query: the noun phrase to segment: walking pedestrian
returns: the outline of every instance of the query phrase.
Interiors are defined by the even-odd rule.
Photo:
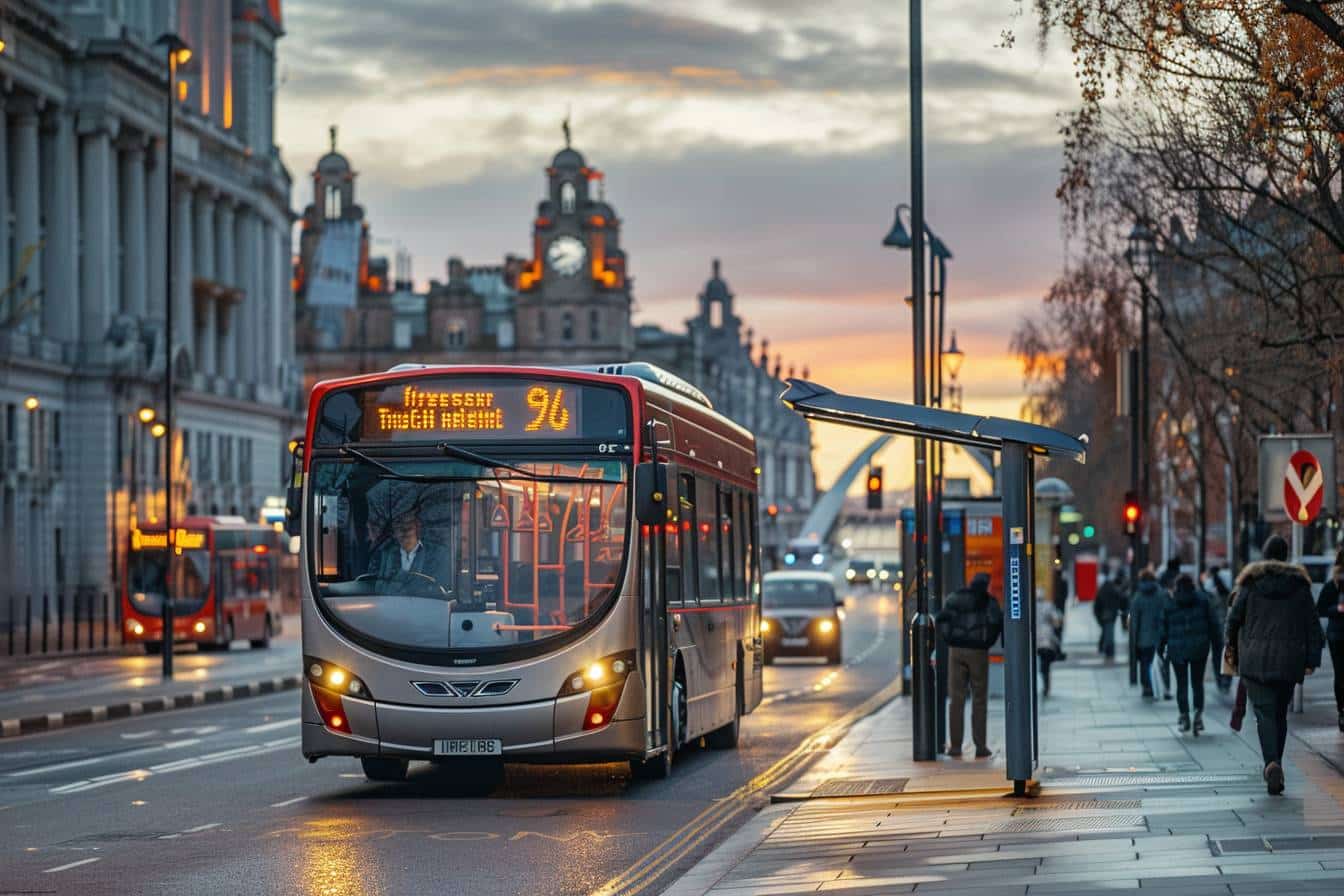
[[[1182,573],[1177,577],[1173,594],[1163,607],[1160,650],[1173,666],[1176,680],[1176,697],[1179,711],[1178,731],[1192,731],[1196,737],[1204,730],[1202,715],[1205,703],[1204,684],[1205,668],[1214,639],[1221,641],[1216,617],[1208,595],[1196,587],[1190,574]],[[1193,727],[1191,717],[1191,696],[1193,696]]]
[[[1222,668],[1223,641],[1222,636],[1225,626],[1227,612],[1230,604],[1231,592],[1220,567],[1215,565],[1208,567],[1201,587],[1210,598],[1210,604],[1213,608],[1218,624],[1213,643],[1210,658],[1214,680],[1220,692],[1227,693],[1231,684],[1231,676],[1223,674]]]
[[[1174,586],[1175,581],[1180,572],[1180,561],[1178,556],[1172,556],[1167,561],[1157,581],[1161,587],[1169,592]]]
[[[972,700],[972,738],[975,744],[977,759],[991,756],[987,741],[988,651],[1000,638],[1003,628],[1003,615],[998,601],[989,592],[990,577],[984,573],[976,573],[968,587],[956,591],[946,601],[936,620],[938,632],[948,646],[950,707],[948,723],[949,741],[946,752],[950,757],[959,757],[962,751],[967,693],[969,687]]]
[[[1330,580],[1323,586],[1317,601],[1318,616],[1327,620],[1325,636],[1332,662],[1334,693],[1337,709],[1339,730],[1344,733],[1344,549],[1337,556],[1331,571]]]
[[[1138,587],[1131,605],[1129,635],[1134,640],[1144,698],[1155,697],[1152,668],[1161,637],[1162,611],[1170,596],[1158,583],[1155,573],[1149,568],[1145,568],[1139,575]],[[1168,666],[1162,665],[1162,687],[1171,698]]]
[[[1055,603],[1042,593],[1036,604],[1036,635],[1038,662],[1043,688],[1043,696],[1049,697],[1051,692],[1051,666],[1057,660],[1062,658],[1061,639],[1064,617]]]
[[[1102,584],[1094,601],[1093,612],[1101,631],[1098,650],[1108,663],[1113,662],[1115,651],[1115,625],[1117,620],[1128,608],[1124,570],[1118,570]]]
[[[1226,641],[1233,655],[1256,718],[1268,794],[1282,794],[1285,784],[1282,762],[1287,733],[1287,712],[1295,688],[1318,667],[1324,639],[1312,598],[1310,578],[1302,567],[1288,562],[1288,544],[1281,536],[1272,535],[1262,549],[1264,560],[1247,565],[1238,578],[1236,596],[1228,615]]]

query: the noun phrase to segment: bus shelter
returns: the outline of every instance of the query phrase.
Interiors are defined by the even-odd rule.
[[[1035,674],[1035,577],[1033,569],[1035,466],[1036,457],[1063,456],[1085,463],[1087,440],[1044,426],[1006,419],[843,394],[804,380],[791,378],[780,401],[806,418],[880,432],[927,439],[1000,452],[1004,586],[1005,703],[1006,777],[1014,782],[1015,793],[1024,795],[1038,765],[1039,753]]]

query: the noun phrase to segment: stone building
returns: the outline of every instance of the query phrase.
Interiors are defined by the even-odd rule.
[[[700,387],[719,410],[756,433],[761,463],[762,546],[768,568],[781,564],[789,539],[796,536],[815,498],[810,429],[804,420],[781,405],[783,362],[763,339],[758,352],[750,330],[745,331],[717,261],[700,297],[698,313],[681,333],[631,322],[632,282],[620,243],[621,220],[602,194],[603,175],[567,144],[546,169],[546,195],[537,206],[530,257],[506,255],[502,264],[470,267],[457,258],[449,258],[446,282],[432,280],[426,293],[415,293],[403,279],[392,289],[377,288],[376,277],[366,273],[378,262],[367,257],[368,227],[354,190],[355,176],[349,161],[332,147],[313,172],[314,196],[303,217],[302,251],[295,277],[300,299],[297,339],[307,385],[326,378],[383,370],[403,362],[573,365],[636,360],[658,364]],[[336,311],[304,301],[308,272],[313,270],[321,230],[340,220],[359,221],[358,273],[350,307]]]
[[[291,431],[297,389],[289,282],[290,179],[274,143],[273,115],[277,42],[283,33],[279,0],[146,0],[134,3],[18,0],[5,5],[0,69],[0,338],[0,567],[7,571],[5,587],[17,593],[112,589],[122,573],[130,521],[156,519],[164,507],[163,453],[173,441],[178,511],[256,514],[265,497],[282,494],[282,459]],[[174,203],[174,325],[172,357],[178,388],[174,438],[156,438],[139,411],[163,412],[166,364],[166,209]],[[175,181],[168,192],[163,155],[168,82],[164,51],[154,40],[169,30],[179,33],[193,53],[180,67],[175,130]]]

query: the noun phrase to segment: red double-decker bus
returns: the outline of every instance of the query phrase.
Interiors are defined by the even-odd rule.
[[[226,649],[237,639],[247,639],[253,648],[266,648],[282,626],[282,597],[288,580],[283,571],[288,539],[272,527],[250,523],[237,516],[187,516],[176,529],[174,552],[170,559],[166,530],[134,527],[130,531],[127,571],[122,591],[124,643],[142,642],[149,653],[160,653],[163,643],[162,615],[165,590],[173,595],[173,641],[196,643],[201,650]]]

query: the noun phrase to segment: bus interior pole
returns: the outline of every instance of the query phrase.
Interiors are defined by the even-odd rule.
[[[936,759],[935,730],[935,686],[933,642],[934,625],[929,610],[927,573],[928,515],[927,440],[915,438],[914,498],[916,614],[911,624],[913,715],[912,745],[914,761],[927,761]],[[922,23],[921,0],[909,0],[910,58],[912,294],[913,326],[914,404],[922,407],[926,403],[925,342],[925,239],[922,125]]]
[[[1006,774],[1014,783],[1014,795],[1026,795],[1028,783],[1033,777],[1036,762],[1035,735],[1035,693],[1032,655],[1034,599],[1032,525],[1032,466],[1026,444],[1004,441],[1001,462],[1004,566],[1006,583],[1004,636],[1005,652],[1005,698]]]
[[[161,610],[161,674],[164,679],[173,679],[173,628],[172,571],[175,546],[173,509],[174,397],[174,307],[175,284],[173,259],[174,245],[174,112],[178,48],[172,41],[166,46],[169,77],[166,103],[164,156],[163,163],[165,182],[165,344],[167,348],[165,368],[165,439],[164,463],[166,552],[168,556],[164,576],[164,591]]]

